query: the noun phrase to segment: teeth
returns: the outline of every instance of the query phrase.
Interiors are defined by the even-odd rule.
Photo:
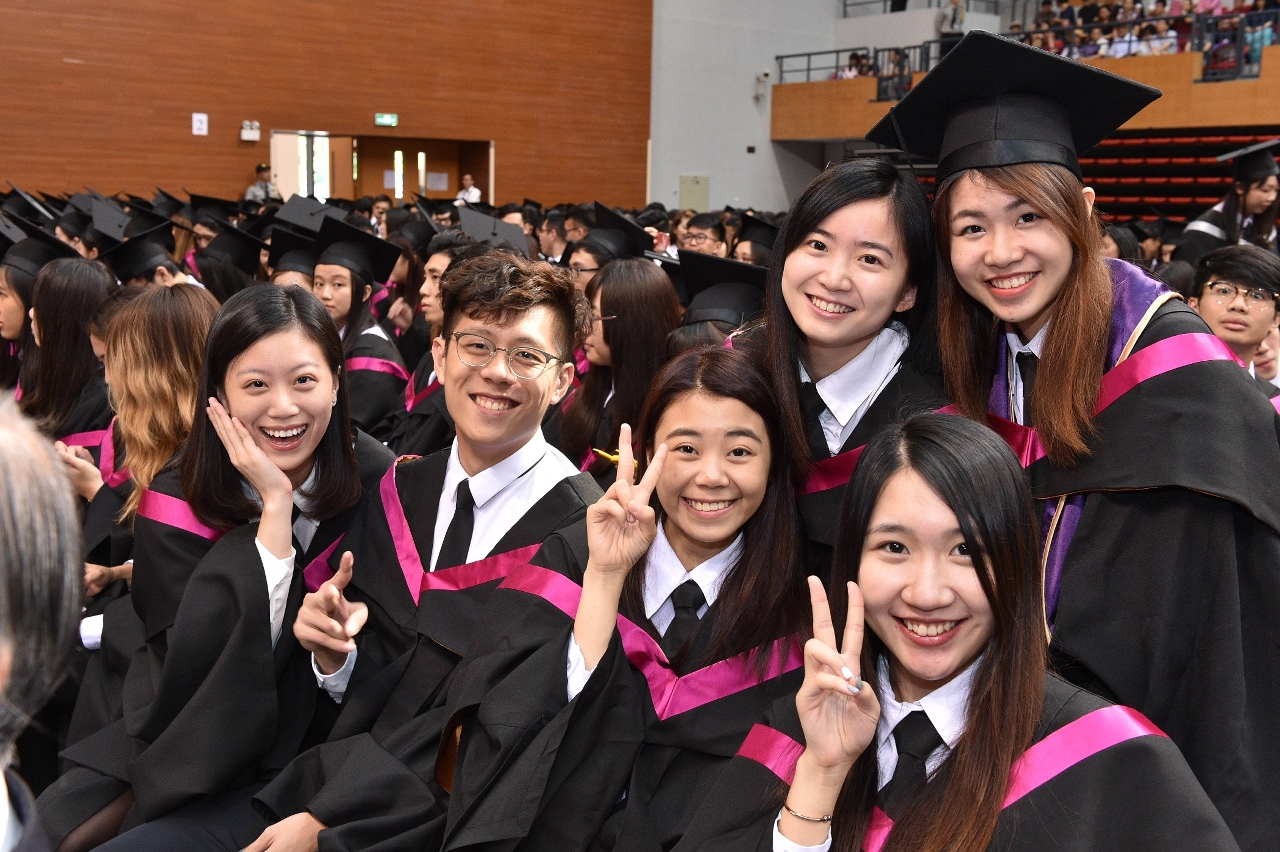
[[[853,308],[835,303],[829,302],[814,296],[808,296],[811,302],[822,311],[832,313],[848,313],[853,311]]]
[[[500,411],[509,409],[513,407],[513,403],[509,400],[499,400],[478,396],[474,399],[479,406],[488,410]]]
[[[735,501],[699,502],[701,501],[687,500],[692,508],[697,511],[708,512],[721,510],[731,505]]]
[[[903,623],[909,630],[917,635],[924,637],[934,637],[947,632],[954,628],[958,621],[952,621],[929,624],[903,619]]]
[[[1037,273],[1028,273],[1021,275],[1007,278],[997,279],[993,279],[988,282],[993,288],[1000,289],[1013,289],[1024,285],[1031,281]]]
[[[263,431],[270,437],[278,439],[288,438],[297,436],[301,434],[305,431],[305,427],[299,427],[291,430],[274,430],[264,429]]]

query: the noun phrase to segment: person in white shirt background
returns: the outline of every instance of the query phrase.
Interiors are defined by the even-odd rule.
[[[461,177],[461,183],[462,187],[456,195],[455,205],[460,206],[466,203],[476,203],[482,201],[482,194],[480,189],[475,184],[474,177],[470,174],[463,174]]]

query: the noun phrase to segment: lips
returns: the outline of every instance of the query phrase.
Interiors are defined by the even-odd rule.
[[[1039,271],[1033,271],[1008,275],[987,279],[985,284],[1000,297],[1011,297],[1021,295],[1038,279]]]
[[[852,313],[854,309],[848,306],[826,300],[816,296],[808,295],[807,297],[812,305],[818,310],[823,313],[834,315],[841,315]]]
[[[717,518],[727,513],[738,501],[738,499],[714,501],[695,500],[687,497],[680,497],[681,501],[694,516],[706,519]]]
[[[920,620],[894,617],[903,635],[914,644],[932,647],[944,644],[956,635],[959,626],[964,623],[965,619],[951,620]]]
[[[519,404],[509,398],[478,394],[472,394],[470,397],[477,406],[487,412],[499,413],[511,410]]]
[[[272,449],[282,452],[287,452],[298,448],[303,441],[309,426],[301,425],[275,429],[260,428],[259,430],[265,437]]]

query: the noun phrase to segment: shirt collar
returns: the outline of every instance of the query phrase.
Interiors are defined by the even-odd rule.
[[[829,411],[843,428],[869,398],[880,390],[886,378],[898,363],[909,344],[909,338],[904,327],[893,321],[883,329],[863,351],[833,373],[815,383],[815,387]],[[812,381],[802,363],[799,371],[802,382]]]
[[[687,571],[673,549],[665,533],[666,519],[658,525],[657,535],[645,558],[645,574],[644,603],[646,616],[651,619],[675,589],[687,580],[693,579],[702,591],[708,607],[713,604],[728,572],[737,563],[743,548],[743,536],[740,532],[732,543],[722,551],[691,570]]]
[[[293,503],[304,516],[308,516],[308,511],[311,507],[309,502],[303,493],[314,488],[317,478],[317,465],[313,464],[312,468],[308,476],[300,486],[292,492]],[[246,480],[242,479],[242,488],[246,496],[261,510],[262,504],[261,497],[253,486]]]
[[[476,507],[481,508],[493,498],[539,463],[548,450],[548,445],[540,429],[535,431],[527,443],[507,458],[469,478],[460,463],[458,452],[458,438],[454,440],[448,461],[443,493],[447,495],[454,494],[459,483],[465,479],[470,479],[470,490]]]
[[[877,674],[881,712],[877,730],[877,741],[882,744],[890,737],[895,726],[912,711],[923,710],[949,749],[953,749],[966,728],[968,705],[973,679],[982,656],[949,682],[915,702],[899,702],[895,697],[890,681],[887,657],[881,656],[878,661]]]
[[[1005,334],[1007,343],[1010,350],[1014,355],[1025,353],[1032,353],[1039,359],[1042,354],[1046,338],[1051,322],[1046,322],[1033,338],[1024,344],[1017,332],[1007,325]]]

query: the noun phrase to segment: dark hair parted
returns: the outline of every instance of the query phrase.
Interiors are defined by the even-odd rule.
[[[603,337],[610,350],[611,367],[593,365],[565,409],[561,433],[561,446],[571,459],[581,459],[591,450],[597,440],[604,407],[610,391],[614,393],[612,425],[604,449],[611,451],[617,447],[621,423],[635,424],[639,421],[651,383],[665,361],[667,337],[680,323],[679,304],[669,278],[658,266],[645,259],[626,259],[610,262],[588,284],[585,295],[590,302],[599,292],[601,315],[615,318],[603,321]],[[597,457],[589,470],[596,475],[604,473],[610,462]]]
[[[93,353],[87,326],[116,285],[114,278],[100,262],[76,258],[61,258],[45,265],[36,278],[32,290],[32,306],[40,339],[40,364],[31,387],[27,388],[21,404],[24,413],[36,420],[47,435],[58,435],[84,393],[89,390],[93,377],[101,375],[102,368]]]
[[[939,246],[938,335],[948,395],[967,417],[988,424],[988,399],[994,375],[1001,325],[992,313],[962,289],[951,266],[950,195],[958,181],[970,177],[1022,200],[1059,229],[1073,246],[1073,262],[1055,302],[1069,309],[1053,311],[1031,399],[1032,422],[1054,466],[1069,467],[1089,453],[1087,442],[1094,429],[1092,421],[1105,364],[1114,299],[1111,278],[1102,253],[1102,232],[1096,215],[1085,201],[1080,180],[1064,167],[1039,162],[961,172],[938,188],[932,213]]]
[[[256,284],[261,283],[238,268],[222,260],[206,255],[202,255],[196,258],[200,282],[220,303],[225,303],[235,294]]]
[[[915,179],[900,173],[892,164],[874,157],[848,161],[824,171],[805,188],[785,217],[771,257],[765,294],[767,355],[774,392],[779,395],[794,465],[806,475],[812,462],[800,400],[799,368],[806,343],[786,304],[781,285],[787,259],[830,216],[848,205],[887,198],[906,254],[907,266],[906,285],[916,289],[915,306],[891,318],[905,326],[911,340],[902,360],[923,373],[937,373],[935,314],[936,270],[935,240],[929,223],[929,201]]]
[[[419,257],[409,239],[401,233],[392,233],[386,240],[401,249],[401,257],[408,269],[404,282],[393,284],[388,281],[388,286],[393,288],[392,298],[402,297],[416,315],[421,299],[421,288],[425,279],[424,259]],[[389,217],[391,213],[408,212],[399,207],[388,212]]]
[[[869,524],[884,487],[891,477],[905,471],[914,471],[953,512],[972,555],[973,566],[993,614],[992,632],[972,683],[964,734],[940,769],[896,821],[884,852],[977,852],[987,849],[999,818],[1013,762],[1029,747],[1040,718],[1043,701],[1047,648],[1042,579],[1038,555],[1038,529],[1031,495],[1023,470],[1007,444],[991,430],[964,417],[930,413],[881,430],[866,446],[842,504],[830,588],[836,591],[857,580]],[[844,785],[833,822],[833,849],[843,852],[859,850],[876,802],[878,768],[875,748],[867,748],[856,761]],[[862,672],[875,672],[878,658],[889,653],[879,637],[867,630],[861,657]],[[847,596],[831,594],[833,621],[840,636],[847,616]],[[875,677],[867,684],[878,690]]]
[[[714,238],[721,242],[726,242],[726,233],[724,224],[718,215],[713,213],[699,213],[691,218],[686,224],[686,228],[697,228],[709,231]]]
[[[685,352],[666,365],[656,376],[646,400],[636,436],[641,475],[656,447],[658,426],[665,412],[686,394],[701,394],[738,400],[760,416],[765,425],[770,452],[769,478],[762,504],[742,528],[744,543],[741,557],[724,578],[716,603],[718,614],[704,657],[709,661],[755,650],[753,662],[759,671],[769,666],[768,645],[776,639],[798,635],[806,638],[810,621],[805,572],[798,558],[800,534],[794,492],[801,482],[782,449],[784,438],[779,402],[759,361],[742,351],[715,346]],[[627,576],[620,605],[630,618],[643,618],[644,561]],[[655,494],[652,501],[661,521],[665,514]],[[784,659],[789,649],[781,647]]]
[[[1205,285],[1212,279],[1221,280],[1247,288],[1264,290],[1274,295],[1280,292],[1280,260],[1275,253],[1253,245],[1232,245],[1218,248],[1202,256],[1196,267],[1194,291],[1189,295],[1201,298]]]
[[[351,424],[347,377],[343,365],[343,351],[336,327],[318,299],[299,287],[249,287],[229,299],[216,314],[206,342],[195,421],[181,460],[182,490],[197,517],[206,525],[226,530],[258,516],[260,508],[246,495],[240,473],[236,470],[203,407],[211,396],[225,402],[225,377],[233,362],[254,344],[273,334],[294,330],[316,345],[337,381],[337,401],[328,427],[315,452],[316,483],[306,496],[317,510],[316,521],[333,517],[357,503],[363,491],[354,451],[355,430]]]
[[[1260,214],[1250,217],[1243,215],[1244,200],[1249,191],[1260,187],[1268,181],[1270,175],[1247,181],[1236,181],[1232,190],[1223,200],[1223,215],[1228,245],[1235,245],[1243,240],[1255,245],[1275,250],[1275,246],[1271,243],[1271,236],[1275,229],[1280,208],[1280,196],[1275,200]],[[1252,219],[1246,228],[1244,222],[1247,217]]]
[[[28,312],[31,306],[31,291],[35,277],[25,271],[9,265],[0,265],[0,284],[17,297],[23,306],[21,329],[17,339],[9,341],[0,341],[0,387],[7,388],[20,386],[27,392],[34,382],[37,369],[38,357],[32,337]]]

